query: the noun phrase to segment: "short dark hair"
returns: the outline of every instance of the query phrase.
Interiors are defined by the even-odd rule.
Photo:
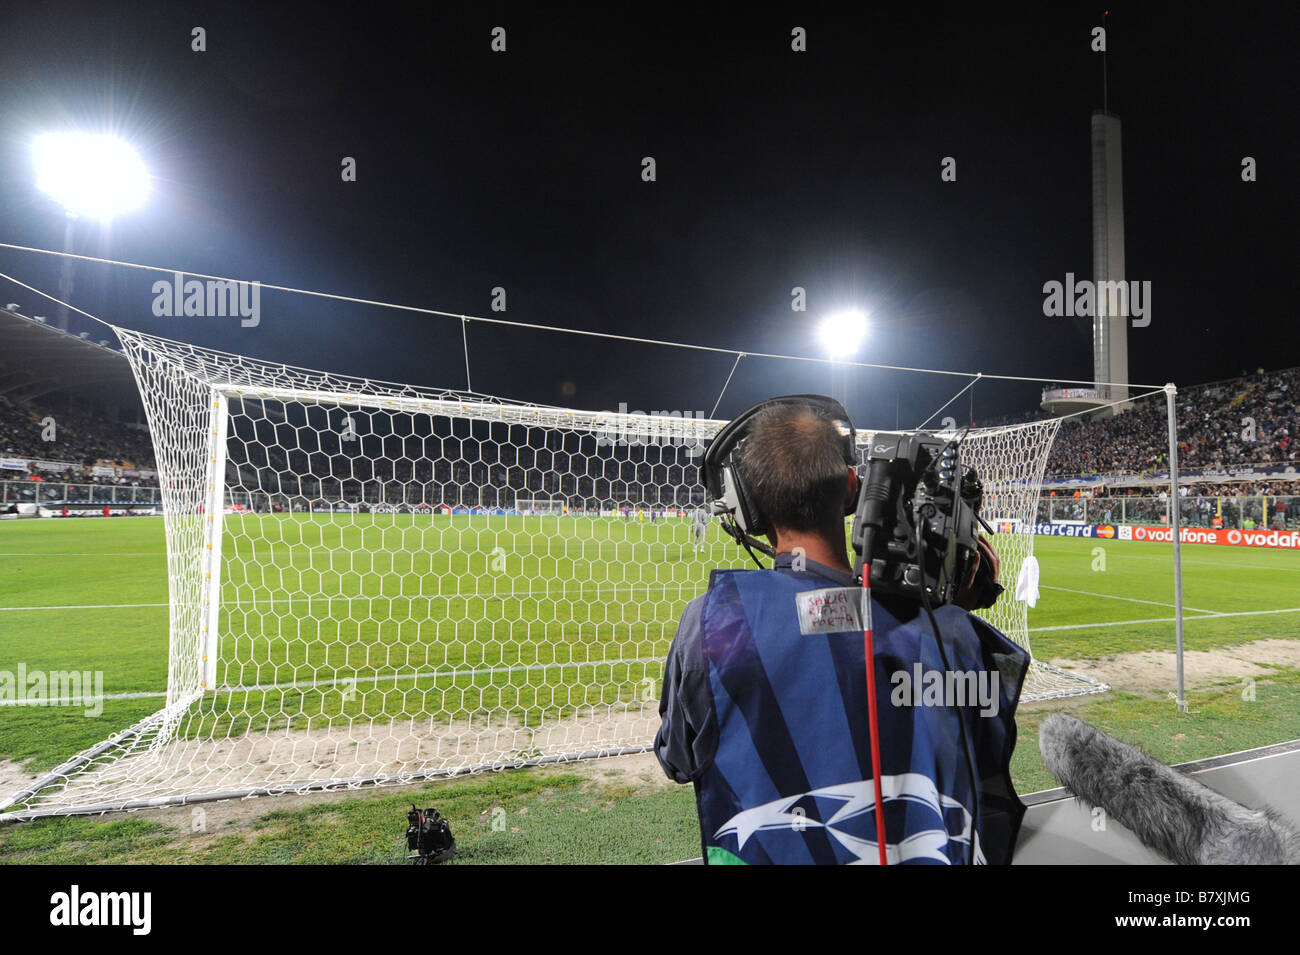
[[[773,406],[758,413],[740,450],[738,469],[755,507],[764,516],[773,536],[776,528],[807,532],[835,533],[842,528],[849,469],[844,457],[844,437],[849,424],[807,405],[789,404]]]

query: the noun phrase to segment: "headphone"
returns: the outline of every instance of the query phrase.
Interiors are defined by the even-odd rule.
[[[769,408],[781,406],[797,406],[810,409],[819,416],[834,420],[841,425],[841,452],[846,466],[857,466],[856,432],[845,407],[838,401],[825,395],[802,394],[776,397],[763,401],[734,418],[714,437],[703,458],[702,469],[711,514],[724,516],[723,528],[745,546],[754,546],[771,555],[771,548],[755,539],[772,532],[767,517],[759,510],[742,478],[739,465],[741,449],[756,416]],[[735,524],[731,527],[726,518]]]

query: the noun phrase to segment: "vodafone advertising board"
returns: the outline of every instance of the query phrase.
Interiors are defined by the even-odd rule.
[[[1179,539],[1184,543],[1300,550],[1300,530],[1296,530],[1180,528]],[[1036,535],[1159,542],[1172,542],[1172,532],[1169,527],[1142,525],[1040,524],[1031,525]],[[997,521],[998,532],[1023,532],[1026,528],[1018,522]]]
[[[1195,528],[1180,528],[1180,541],[1187,543],[1198,543],[1290,549],[1300,549],[1300,530],[1283,531],[1258,529],[1254,530]],[[1169,527],[1147,526],[1131,526],[1131,539],[1164,542],[1172,542],[1172,531]]]

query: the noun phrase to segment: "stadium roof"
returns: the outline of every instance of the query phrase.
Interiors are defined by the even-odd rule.
[[[139,405],[138,392],[126,357],[116,346],[115,336],[106,328],[102,343],[65,332],[9,308],[0,309],[0,394],[19,402],[59,393],[75,394],[116,405]]]

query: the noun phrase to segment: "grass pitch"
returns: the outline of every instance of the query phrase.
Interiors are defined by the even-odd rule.
[[[227,523],[226,628],[238,635],[218,678],[245,695],[250,718],[308,726],[315,713],[472,713],[503,706],[524,720],[618,699],[641,678],[657,676],[680,606],[705,584],[686,522],[580,518],[438,518],[379,515],[369,518],[236,518]],[[390,833],[396,806],[412,798],[454,808],[465,861],[669,861],[695,854],[697,843],[690,790],[606,780],[599,768],[582,773],[534,771],[328,800],[307,808],[279,811],[271,800],[251,832],[194,841],[181,825],[149,820],[52,820],[0,829],[0,861],[57,861],[69,838],[102,846],[104,859],[147,861],[172,853],[199,861],[397,861],[400,832]],[[0,525],[0,669],[103,671],[106,700],[98,719],[75,707],[0,706],[0,756],[30,774],[48,768],[160,708],[167,678],[167,566],[160,518],[6,522]],[[1039,537],[1034,548],[1042,566],[1042,597],[1030,616],[1032,650],[1042,659],[1088,660],[1174,647],[1172,544]],[[1064,707],[1168,761],[1177,762],[1300,737],[1300,671],[1272,664],[1249,695],[1231,672],[1189,688],[1190,714],[1177,714],[1168,698],[1173,684],[1122,688],[1104,696],[1022,707],[1014,776],[1022,793],[1055,785],[1036,754],[1036,726],[1051,709]],[[1300,640],[1300,554],[1188,544],[1182,548],[1187,649],[1213,652],[1263,639]],[[365,677],[377,689],[419,686],[421,693],[377,692],[346,700],[332,680]],[[538,825],[541,812],[563,814],[596,840],[564,835],[567,824]],[[399,672],[450,667],[463,676],[400,682]],[[737,567],[742,555],[712,539],[708,556]],[[258,687],[322,681],[326,684],[277,691],[271,707]],[[311,831],[304,844],[288,848],[276,832]],[[512,824],[502,828],[483,812],[504,807]],[[325,812],[330,826],[301,826]],[[224,814],[219,803],[206,811],[215,820]]]

